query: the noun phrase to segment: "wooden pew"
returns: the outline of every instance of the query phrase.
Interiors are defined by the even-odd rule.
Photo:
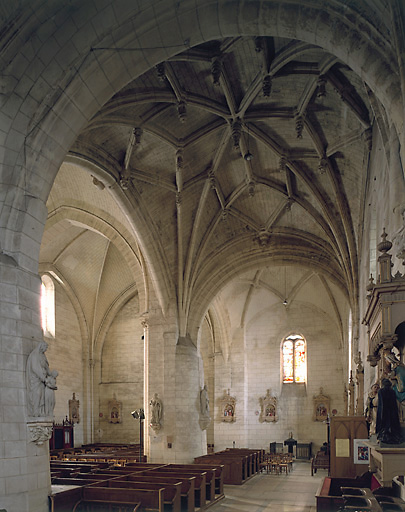
[[[126,476],[119,477],[120,479],[124,479],[128,481],[147,482],[152,482],[160,484],[163,488],[166,483],[181,483],[181,509],[186,512],[194,512],[195,508],[195,476],[181,477],[177,476],[173,477],[169,476],[162,476],[156,475],[154,471],[152,471],[147,473],[147,475],[134,474],[130,474]]]
[[[65,478],[61,477],[63,478],[56,478],[52,483],[52,485],[57,486],[61,485],[66,486],[66,485],[83,487],[95,482],[103,482],[105,481],[100,479],[98,480],[92,480],[80,478],[71,477],[69,478]]]
[[[170,469],[192,471],[206,472],[206,500],[211,501],[215,501],[216,476],[216,468],[206,466],[204,469],[194,464],[170,464],[166,467]]]
[[[259,473],[259,466],[261,462],[263,462],[265,450],[261,449],[236,448],[226,448],[226,452],[237,454],[245,454],[251,456],[252,465],[251,469],[253,474]]]
[[[61,489],[53,488],[53,489],[49,497],[50,511],[53,512],[71,512],[76,504],[81,500],[82,496],[82,487],[74,487],[76,488],[65,489]]]
[[[252,476],[252,470],[253,464],[251,455],[247,454],[239,454],[223,451],[225,452],[218,452],[213,455],[222,458],[224,465],[228,460],[230,463],[238,461],[238,466],[241,470],[241,484],[246,480]]]
[[[195,486],[194,490],[195,494],[195,506],[200,508],[204,508],[206,504],[206,472],[200,472],[198,471],[194,472],[170,469],[169,470],[167,467],[143,472],[144,475],[152,474],[167,477],[179,478],[186,477],[195,477]]]
[[[149,482],[140,482],[136,480],[124,480],[121,478],[113,479],[106,482],[101,482],[94,484],[94,487],[104,487],[124,489],[145,489],[152,490],[163,489],[163,493],[164,507],[165,511],[177,512],[181,512],[181,482],[170,483],[166,482],[164,484],[151,481]]]
[[[91,485],[82,489],[82,499],[79,505],[83,504],[90,507],[93,505],[97,506],[103,504],[116,505],[132,507],[136,510],[141,507],[147,509],[151,512],[164,512],[164,508],[163,489],[130,489],[106,487],[102,487]],[[76,512],[77,507],[71,511]]]
[[[243,464],[243,460],[239,458],[222,456],[222,454],[215,454],[206,455],[195,458],[194,461],[196,465],[204,464],[213,465],[223,465],[223,484],[240,485],[245,481],[244,474]]]
[[[209,469],[214,469],[215,471],[215,494],[222,495],[224,494],[224,465],[222,464],[193,464],[193,466],[203,470],[208,468]]]

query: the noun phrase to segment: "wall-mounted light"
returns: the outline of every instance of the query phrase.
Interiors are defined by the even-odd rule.
[[[144,409],[137,409],[133,411],[132,410],[131,414],[134,419],[139,419],[140,424],[139,425],[139,437],[140,435],[139,444],[139,462],[143,462],[143,433],[142,422],[145,418]]]
[[[133,411],[132,410],[131,415],[132,415],[134,419],[144,420],[145,419],[144,410],[142,409],[138,409]]]

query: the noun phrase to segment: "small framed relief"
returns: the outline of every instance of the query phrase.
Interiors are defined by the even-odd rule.
[[[319,395],[313,397],[314,408],[313,419],[315,421],[323,421],[327,420],[329,414],[330,408],[330,397],[324,394],[321,387]]]
[[[72,400],[71,398],[68,402],[69,410],[69,422],[78,424],[80,421],[80,417],[79,408],[80,404],[79,400],[76,399],[75,393],[73,393]]]
[[[228,388],[228,392],[224,391],[224,395],[221,401],[221,421],[226,422],[236,422],[236,399],[230,395],[230,391]]]
[[[113,398],[113,399],[108,402],[108,419],[110,423],[120,423],[122,422],[122,418],[121,414],[122,410],[122,402],[116,400],[115,394]]]
[[[260,423],[267,422],[275,422],[278,420],[277,409],[277,398],[270,396],[270,390],[268,389],[265,397],[261,397],[259,400],[261,408],[261,412],[259,418]]]

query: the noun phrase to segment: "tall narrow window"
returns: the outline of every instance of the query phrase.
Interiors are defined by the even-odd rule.
[[[49,276],[45,275],[41,277],[42,281],[41,290],[41,322],[44,336],[51,337],[55,337],[55,299],[54,284],[52,280]]]
[[[283,373],[283,383],[306,383],[306,351],[305,340],[299,335],[289,335],[284,341],[282,345]]]

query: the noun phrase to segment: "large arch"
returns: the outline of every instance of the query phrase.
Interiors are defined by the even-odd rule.
[[[281,3],[274,1],[213,0],[197,2],[191,0],[170,4],[163,2],[139,6],[130,1],[104,3],[102,12],[92,12],[85,3],[77,1],[51,11],[48,2],[39,1],[23,3],[17,13],[10,8],[5,14],[9,26],[3,33],[2,64],[5,80],[0,126],[4,142],[1,155],[2,206],[0,216],[0,263],[7,273],[1,283],[13,283],[16,299],[13,322],[16,326],[14,337],[22,354],[27,355],[32,346],[32,339],[40,337],[38,308],[30,305],[31,323],[27,322],[21,290],[37,293],[38,252],[46,217],[45,203],[60,165],[77,136],[104,103],[131,80],[161,61],[199,43],[232,35],[275,35],[301,40],[321,46],[352,68],[370,87],[385,107],[401,138],[403,131],[403,108],[397,58],[383,24],[377,26],[372,23],[374,13],[365,2],[357,12],[345,2],[323,2],[321,6],[314,0],[302,4],[301,0],[292,0]],[[126,198],[143,254],[151,271],[154,284],[163,283],[162,303],[168,303],[173,295],[173,287],[164,260],[155,245],[156,238],[147,228],[148,223],[138,202]],[[47,500],[49,469],[42,453],[35,491],[26,479],[21,481],[18,502],[20,511],[43,511]],[[214,295],[217,285],[211,280],[200,294],[203,299],[192,311],[191,332],[196,329],[207,308],[207,300]],[[36,447],[27,448],[27,438],[22,438],[17,449],[21,457],[32,464],[39,452]],[[248,258],[243,265],[257,264],[258,258]],[[20,388],[25,371],[19,367]],[[20,403],[21,425],[24,421],[23,404]],[[227,277],[222,268],[221,280]],[[13,458],[8,451],[6,457]]]
[[[20,184],[11,202],[14,206],[3,223],[6,228],[2,239],[3,250],[17,255],[20,250],[20,243],[10,236],[9,230],[18,219],[19,206],[26,192],[45,201],[57,171],[70,146],[86,123],[109,98],[129,81],[154,65],[186,48],[214,38],[232,35],[277,35],[283,37],[291,37],[321,46],[338,57],[359,74],[375,93],[390,114],[400,134],[402,130],[401,88],[395,72],[395,56],[384,37],[367,19],[344,4],[336,5],[325,2],[321,6],[316,2],[304,5],[296,0],[282,3],[253,0],[247,3],[240,1],[221,2],[217,1],[207,2],[196,8],[194,3],[184,2],[180,8],[165,9],[161,6],[140,11],[126,4],[115,14],[117,21],[113,24],[106,10],[101,15],[108,28],[101,35],[94,34],[78,44],[79,52],[66,52],[62,65],[54,56],[44,68],[43,73],[56,64],[67,71],[63,84],[56,81],[44,90],[39,114],[35,116],[37,121],[18,134],[5,150],[5,159],[21,169],[23,173],[14,173],[13,185],[17,185],[17,176],[20,176]],[[139,225],[140,241],[143,252],[147,255],[151,249],[147,235]],[[69,46],[83,33],[79,30],[70,37]],[[20,45],[19,50],[24,54],[26,46]],[[15,45],[10,45],[10,51],[16,53]],[[173,26],[179,27],[179,31],[169,30]],[[37,11],[38,23],[43,21]],[[13,124],[9,122],[9,129],[14,131]],[[80,7],[74,15],[80,17]],[[50,95],[53,87],[57,87],[57,91]],[[61,58],[62,51],[56,55]]]

